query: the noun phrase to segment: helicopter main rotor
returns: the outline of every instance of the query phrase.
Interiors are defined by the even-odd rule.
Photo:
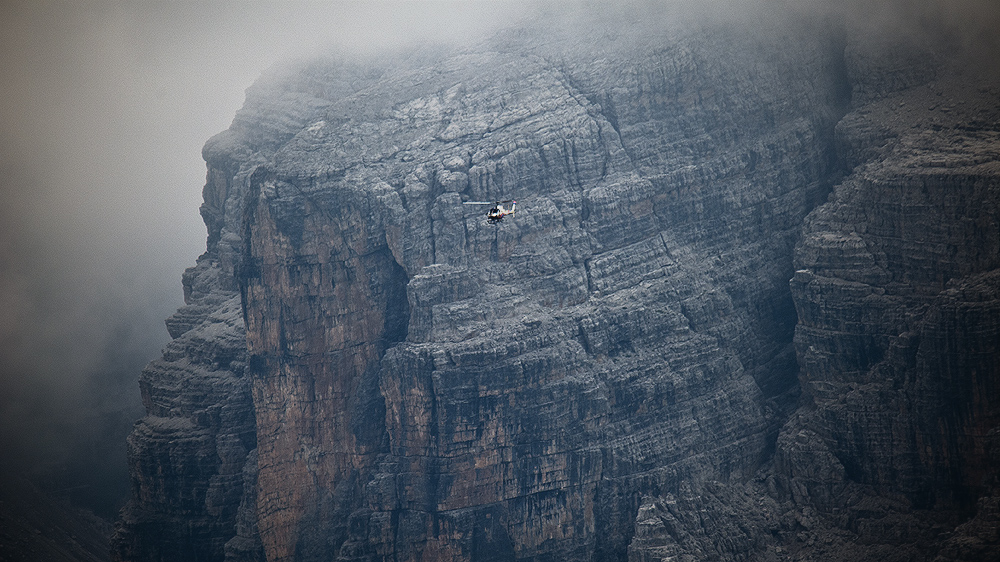
[[[493,205],[487,212],[487,219],[490,224],[497,224],[506,216],[515,214],[516,200],[503,200],[494,202],[482,201],[467,201],[462,203],[466,205]],[[510,208],[503,206],[507,203],[511,204]]]

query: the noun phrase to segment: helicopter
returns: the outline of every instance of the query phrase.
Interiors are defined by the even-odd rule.
[[[467,201],[462,203],[466,205],[493,205],[487,212],[487,219],[490,224],[496,224],[503,220],[508,215],[513,216],[515,212],[516,201],[512,200],[506,200],[502,201],[489,202],[479,201]],[[503,206],[508,203],[511,204],[510,208]]]

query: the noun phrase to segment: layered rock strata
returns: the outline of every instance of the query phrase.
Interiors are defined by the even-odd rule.
[[[248,452],[255,447],[255,425],[248,381],[244,376],[246,346],[239,294],[219,290],[219,268],[206,256],[184,276],[187,305],[167,322],[173,340],[167,345],[162,358],[149,364],[140,375],[140,388],[147,415],[138,421],[128,441],[132,494],[117,523],[112,548],[116,560],[222,560],[224,544],[231,537],[243,485],[243,474]]]
[[[818,457],[809,460],[786,448],[783,472],[791,477],[797,500],[830,509],[844,504],[845,490],[859,484],[883,497],[895,497],[900,509],[924,520],[934,513],[981,514],[993,521],[992,544],[997,545],[995,519],[990,510],[996,491],[997,467],[990,454],[1000,422],[1000,220],[1000,146],[998,132],[997,90],[966,75],[950,76],[892,94],[855,110],[837,125],[846,160],[859,163],[853,172],[805,222],[803,238],[796,250],[796,272],[791,282],[799,317],[795,338],[803,390],[809,406],[783,430],[785,436],[808,431],[813,448],[824,449],[825,474],[815,474]]]
[[[453,55],[381,73],[324,106],[248,177],[239,276],[243,293],[259,446],[257,512],[261,540],[269,560],[315,559],[335,552],[344,560],[619,558],[626,556],[643,493],[665,494],[685,483],[747,480],[764,462],[795,374],[788,343],[794,319],[786,285],[796,227],[829,187],[833,128],[841,102],[836,60],[824,43],[803,39],[806,50],[791,56],[772,41],[716,30],[715,42],[609,43],[606,58],[595,65],[572,48],[537,54],[524,43]],[[462,204],[464,200],[518,199],[519,215],[495,227]],[[783,75],[782,84],[760,79],[752,96],[739,86],[757,75]]]
[[[142,375],[146,417],[130,439],[134,494],[115,538],[118,559],[209,560],[635,560],[982,559],[997,542],[996,406],[997,266],[995,90],[927,83],[943,72],[936,57],[886,56],[857,38],[800,22],[753,33],[738,25],[704,25],[694,32],[510,32],[468,51],[425,51],[363,64],[322,59],[260,79],[231,126],[204,147],[209,170],[202,212],[209,230],[208,251],[184,277],[187,305],[167,322],[175,342]],[[494,226],[465,201],[518,199],[518,213]]]

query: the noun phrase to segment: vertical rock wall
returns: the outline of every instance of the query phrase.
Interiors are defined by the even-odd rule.
[[[859,107],[837,127],[847,159],[860,165],[806,221],[803,240],[796,249],[796,273],[791,283],[800,319],[795,338],[803,387],[813,407],[785,431],[814,430],[845,478],[887,494],[902,494],[914,508],[972,510],[975,499],[988,492],[994,470],[986,452],[1000,420],[998,301],[997,269],[1000,264],[1000,236],[996,126],[996,91],[967,75],[949,75],[946,79],[907,89]]]
[[[247,212],[246,256],[240,270],[248,340],[247,345],[259,436],[257,495],[259,530],[269,561],[320,557],[347,535],[346,518],[361,500],[363,479],[384,447],[384,403],[373,383],[379,360],[387,347],[405,337],[408,312],[405,293],[406,276],[386,245],[385,231],[367,194],[347,191],[331,194],[320,203],[305,197],[293,183],[276,179],[261,168],[250,180],[251,205]]]
[[[161,359],[151,363],[139,377],[147,416],[138,422],[128,441],[132,496],[116,525],[111,554],[115,560],[175,560],[182,561],[263,560],[264,555],[257,526],[256,499],[257,464],[255,415],[250,380],[246,374],[247,343],[236,267],[242,254],[242,213],[252,171],[281,143],[326,103],[312,95],[316,89],[306,79],[298,89],[281,93],[269,90],[267,80],[247,91],[250,102],[238,113],[230,129],[209,140],[202,152],[208,166],[201,211],[208,230],[207,250],[183,276],[185,305],[166,321],[172,339]],[[302,73],[316,72],[316,67],[307,67]]]
[[[363,65],[321,59],[261,78],[231,127],[205,145],[209,173],[202,212],[209,230],[209,250],[185,276],[186,306],[167,322],[175,341],[142,375],[148,414],[130,439],[134,492],[116,533],[116,556],[123,560],[655,560],[678,556],[726,560],[821,559],[978,559],[995,544],[998,327],[995,90],[927,85],[940,71],[933,57],[878,58],[863,41],[801,22],[750,32],[740,25],[706,24],[694,32],[656,25],[658,33],[520,30],[462,52],[422,51]],[[466,201],[518,200],[518,214],[492,226]]]
[[[710,45],[694,41],[609,44],[604,61],[583,63],[576,43],[541,56],[521,41],[395,70],[329,104],[250,176],[243,222],[245,247],[240,267],[259,442],[257,510],[260,535],[269,560],[315,559],[333,552],[348,560],[612,559],[625,557],[642,499],[711,481],[745,482],[763,464],[794,385],[794,367],[788,347],[794,317],[786,287],[796,226],[828,187],[833,126],[841,99],[835,60],[821,41],[790,57],[773,41],[724,29]],[[517,198],[519,214],[495,227],[462,201]],[[757,73],[783,75],[782,87],[763,80],[749,97],[743,87]]]

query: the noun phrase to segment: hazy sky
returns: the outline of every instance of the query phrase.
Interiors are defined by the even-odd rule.
[[[111,438],[94,420],[103,413],[138,418],[138,371],[169,340],[162,321],[183,303],[180,275],[205,249],[206,231],[198,211],[206,172],[200,149],[209,137],[227,128],[244,99],[244,91],[270,64],[326,49],[363,53],[400,48],[414,41],[468,41],[494,27],[524,17],[525,6],[482,1],[436,2],[417,0],[395,2],[97,1],[0,0],[0,447],[7,461],[20,456],[30,464],[41,458],[59,458],[84,441]]]
[[[204,228],[197,213],[205,172],[199,149],[210,136],[226,128],[243,101],[244,90],[267,67],[281,58],[305,54],[328,44],[346,51],[370,51],[417,37],[445,38],[471,33],[495,20],[511,18],[492,3],[372,2],[319,3],[42,1],[4,2],[0,20],[0,100],[0,127],[4,199],[17,206],[18,229],[43,230],[48,241],[73,250],[71,254],[97,252],[135,283],[160,284],[165,276],[177,280],[182,267],[191,264],[204,245]]]

